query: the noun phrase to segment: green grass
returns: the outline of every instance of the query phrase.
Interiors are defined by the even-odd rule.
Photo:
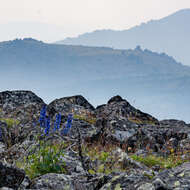
[[[15,119],[9,118],[0,118],[0,121],[5,122],[7,124],[8,128],[10,128],[14,125],[18,125],[19,123],[19,121]]]
[[[113,144],[113,147],[111,144],[103,146],[102,147],[101,143],[95,143],[97,144],[86,146],[84,145],[82,148],[83,155],[87,156],[90,160],[91,164],[90,164],[91,166],[88,171],[90,174],[94,174],[98,173],[105,174],[107,175],[112,173],[113,172],[121,172],[125,171],[125,168],[123,168],[123,164],[119,161],[118,160],[120,159],[119,155],[118,155],[113,152],[117,149],[116,148]]]
[[[9,148],[15,143],[15,140],[18,135],[18,128],[14,126],[17,126],[20,122],[20,121],[15,119],[9,118],[0,118],[0,121],[5,122],[7,125],[8,130],[7,131],[6,136],[4,133],[2,137],[3,138],[5,143],[8,149]]]
[[[75,119],[77,119],[82,120],[88,122],[86,123],[95,124],[96,122],[96,118],[88,116],[80,115],[76,115],[76,114],[72,117]]]
[[[155,121],[153,120],[142,120],[136,117],[133,117],[129,116],[128,119],[130,121],[137,124],[144,124],[155,125]]]
[[[153,155],[149,155],[145,157],[141,156],[133,155],[129,156],[134,160],[142,163],[148,167],[150,167],[150,168],[154,166],[160,166],[161,169],[166,169],[175,167],[179,165],[180,165],[186,161],[180,159],[178,156],[172,155],[169,156],[165,158],[163,157],[158,157]]]

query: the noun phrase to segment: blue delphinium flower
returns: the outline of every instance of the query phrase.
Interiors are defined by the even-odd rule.
[[[55,131],[60,128],[61,120],[61,114],[60,113],[56,115],[56,119],[54,123],[54,131]]]
[[[40,115],[39,122],[41,127],[45,127],[46,115],[46,105],[44,105],[40,113]]]
[[[50,117],[49,117],[45,119],[45,127],[46,127],[44,131],[45,135],[48,135],[49,134],[50,126]]]
[[[72,118],[73,120],[72,115],[73,114],[69,114],[68,117],[66,125],[67,126],[63,129],[62,133],[63,135],[67,135],[68,134],[70,129],[71,129],[72,123]]]

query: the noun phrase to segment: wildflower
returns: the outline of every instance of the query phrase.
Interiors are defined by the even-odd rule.
[[[54,131],[55,131],[60,128],[61,120],[61,114],[60,113],[56,115],[56,120],[54,124]]]
[[[175,150],[173,148],[169,151],[172,153],[174,153]]]
[[[46,113],[46,105],[44,105],[40,113],[40,115],[39,122],[41,127],[45,127]]]
[[[45,127],[46,127],[44,131],[46,136],[47,135],[49,134],[50,126],[50,117],[49,117],[45,119]]]
[[[67,126],[63,129],[62,134],[67,135],[68,133],[71,128],[72,124],[72,118],[73,120],[72,114],[69,114],[68,117],[66,125]]]

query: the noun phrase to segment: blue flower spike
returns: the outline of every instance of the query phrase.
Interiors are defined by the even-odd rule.
[[[61,114],[60,113],[56,115],[56,119],[54,123],[54,131],[58,130],[60,128],[61,120]]]
[[[49,117],[45,119],[45,127],[46,127],[44,131],[45,135],[49,135],[50,125],[50,117]]]
[[[42,108],[41,113],[40,111],[40,115],[39,122],[41,127],[45,127],[46,115],[46,109],[47,109],[45,104]]]

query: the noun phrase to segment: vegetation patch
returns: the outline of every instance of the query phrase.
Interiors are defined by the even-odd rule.
[[[9,118],[0,118],[0,121],[5,122],[7,124],[8,128],[12,128],[14,125],[18,125],[20,121],[15,119]]]
[[[76,115],[76,114],[72,117],[75,119],[83,120],[84,121],[91,124],[95,124],[96,122],[96,118],[91,116],[80,115]]]
[[[113,145],[108,145],[102,146],[101,142],[96,144],[90,145],[84,145],[83,143],[82,149],[83,155],[89,158],[90,162],[90,167],[88,171],[91,174],[101,173],[105,174],[109,174],[113,172],[123,172],[124,170],[122,162],[118,161],[120,160],[120,155],[116,153],[116,151],[117,147]]]
[[[162,169],[167,169],[175,167],[182,164],[183,163],[187,161],[188,160],[183,160],[177,155],[171,154],[173,155],[170,155],[166,157],[160,157],[152,155],[148,155],[144,157],[143,156],[131,155],[130,157],[134,160],[142,163],[148,167],[159,166],[161,170]]]
[[[128,118],[129,122],[130,121],[137,124],[146,124],[155,125],[156,124],[154,120],[143,120],[139,118],[130,116]]]
[[[41,141],[40,144],[40,146],[38,150],[34,151],[34,153],[24,158],[23,162],[19,161],[18,163],[17,161],[17,167],[24,169],[26,173],[30,178],[34,178],[48,173],[66,173],[66,166],[64,161],[63,160],[65,149],[65,145],[64,143],[60,144],[48,144]]]

